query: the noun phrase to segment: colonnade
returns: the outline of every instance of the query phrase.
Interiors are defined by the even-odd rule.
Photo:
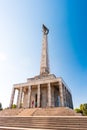
[[[22,99],[23,89],[25,87],[21,87],[17,88],[13,87],[11,97],[9,108],[12,108],[13,102],[14,104],[15,91],[18,90],[17,101],[17,108],[20,108],[21,106]],[[27,104],[27,108],[30,108],[31,96],[31,91],[33,91],[32,86],[33,85],[30,85],[26,88],[28,88],[28,93]],[[41,103],[40,99],[41,101],[40,97],[41,91],[40,92],[41,86],[39,83],[37,86],[37,107],[40,107],[40,101]],[[48,107],[51,107],[51,84],[49,83],[47,84],[48,90]]]
[[[68,89],[67,90],[66,85],[65,87],[63,83],[62,87],[63,85],[63,98],[64,106],[68,107],[73,108],[73,105],[72,96]]]
[[[27,107],[23,106],[24,107],[26,108],[26,107],[29,108],[31,107],[31,96],[33,89],[32,90],[32,85],[30,85],[26,87],[23,86],[22,88],[22,86],[17,88],[13,87],[11,97],[9,108],[12,108],[13,102],[14,104],[15,91],[18,90],[17,99],[17,108],[20,108],[21,107],[23,92],[24,90],[22,89],[27,88],[28,93],[27,100],[27,106],[25,106]],[[60,101],[60,105],[61,107],[65,106],[72,107],[72,99],[71,95],[68,90],[67,88],[66,90],[66,88],[63,84],[62,82],[58,82],[59,91]],[[52,90],[51,92],[52,87],[50,82],[48,83],[47,84],[47,96],[48,100],[47,107],[51,107],[52,105]],[[38,108],[42,106],[40,106],[41,102],[41,95],[40,97],[41,93],[41,85],[43,84],[39,84],[35,85],[37,86],[37,106]]]

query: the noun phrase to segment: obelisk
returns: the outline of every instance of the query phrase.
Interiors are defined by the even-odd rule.
[[[48,73],[50,73],[49,64],[48,50],[48,37],[47,36],[49,32],[49,29],[43,24],[42,28],[43,30],[43,34],[42,45],[42,49],[41,60],[40,71],[40,75],[50,74]]]

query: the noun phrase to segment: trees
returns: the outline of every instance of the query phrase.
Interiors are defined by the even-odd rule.
[[[80,106],[80,110],[81,110],[83,115],[86,116],[87,116],[87,104],[81,104]]]
[[[78,113],[82,113],[83,116],[87,116],[87,103],[83,104],[82,105],[81,103],[80,108],[76,108],[75,111]]]

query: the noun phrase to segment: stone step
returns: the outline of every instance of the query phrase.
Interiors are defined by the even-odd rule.
[[[15,116],[19,114],[19,113],[23,111],[23,109],[19,109],[15,108],[17,109],[5,109],[1,111],[0,112],[0,116]]]
[[[21,127],[19,126],[23,127],[27,126],[25,127],[31,127],[35,128],[36,126],[36,129],[39,125],[40,128],[44,128],[42,127],[45,126],[45,128],[50,128],[48,127],[53,128],[59,127],[62,126],[60,127],[65,127],[66,125],[67,129],[69,126],[70,128],[73,127],[77,128],[75,127],[80,127],[80,126],[84,128],[87,128],[86,122],[81,123],[83,122],[80,123],[79,121],[77,122],[73,122],[72,120],[72,123],[67,122],[69,123],[66,123],[64,121],[65,120],[60,120],[63,122],[60,122],[60,125],[59,125],[58,120],[58,119],[57,117],[55,122],[54,123],[54,118],[51,119],[52,120],[53,119],[53,124],[51,120],[51,123],[48,119],[48,121],[49,122],[45,121],[45,118],[43,118],[43,122],[40,122],[40,117],[38,117],[39,118],[39,122],[37,121],[37,117],[36,119],[34,117],[32,120],[32,116],[30,119],[30,116],[28,122],[27,121],[28,118],[22,118],[24,117],[20,118],[19,119],[18,121],[17,119],[19,118],[15,117],[11,118],[12,117],[9,118],[10,117],[4,118],[3,117],[3,122],[2,119],[0,125],[9,126],[17,126]],[[49,119],[51,118],[47,118]],[[83,119],[82,117],[81,119]],[[16,123],[16,119],[17,121]]]
[[[0,130],[44,130],[44,129],[39,129],[29,128],[25,128],[13,127],[4,127],[2,126],[1,125]],[[49,130],[50,129],[46,129],[45,130]]]
[[[41,129],[29,128],[18,128],[6,127],[1,127],[0,130],[51,130],[49,129]],[[56,129],[51,129],[54,130],[87,130],[87,129],[83,128],[78,128],[80,129],[76,128],[58,128]]]
[[[83,128],[87,130],[87,117],[0,117],[0,126],[10,127],[14,127],[27,128],[32,128],[47,129],[58,129],[63,128],[61,129],[65,128],[70,129],[68,128],[72,129],[70,128],[76,129]]]
[[[31,116],[34,112],[38,110],[37,108],[32,108],[34,109],[25,109],[18,114],[18,116]]]
[[[58,107],[54,108],[36,108],[22,109],[24,108],[20,109],[15,108],[17,109],[5,109],[2,111],[0,111],[0,116],[82,116],[78,114],[73,110],[69,108],[65,107]]]
[[[76,128],[80,128],[78,127],[83,128],[87,128],[87,125],[84,124],[82,125],[77,124],[79,125],[72,124],[70,125],[71,124],[66,125],[66,124],[61,125],[60,123],[60,125],[46,124],[42,123],[44,124],[37,123],[39,124],[32,124],[34,125],[30,124],[23,124],[17,123],[12,125],[11,123],[6,124],[2,123],[4,124],[0,124],[2,126],[9,126],[13,127],[11,126],[15,127],[19,126],[17,127],[33,127],[37,128],[35,127],[39,128],[37,127],[43,128],[44,125],[44,129],[46,127],[47,128],[48,127],[52,128],[59,127],[63,127],[72,128],[70,127]]]

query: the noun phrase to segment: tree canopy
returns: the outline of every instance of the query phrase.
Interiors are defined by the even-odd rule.
[[[75,110],[77,113],[81,113],[83,116],[87,116],[87,103],[83,104],[82,105],[81,103],[80,108],[76,108]]]

